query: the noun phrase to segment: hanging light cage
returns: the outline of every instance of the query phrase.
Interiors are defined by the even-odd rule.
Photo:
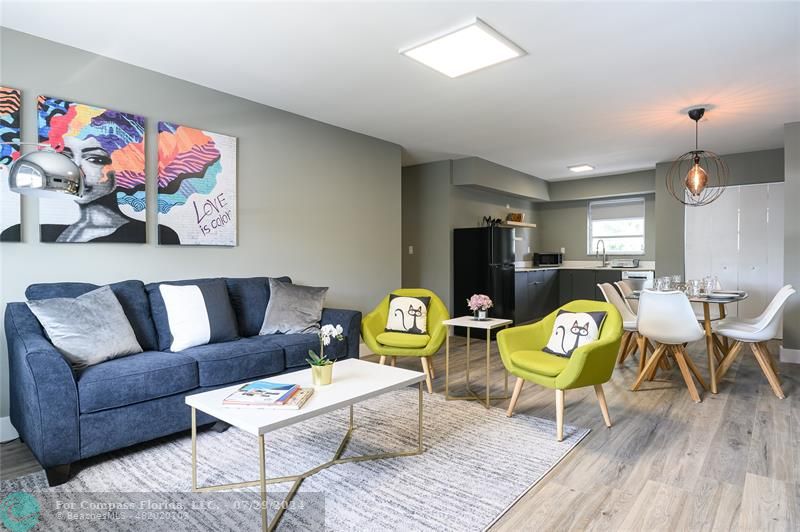
[[[728,168],[724,161],[716,154],[712,152],[698,149],[697,144],[697,123],[704,114],[705,108],[689,110],[689,117],[695,121],[696,135],[695,149],[682,155],[672,163],[666,177],[666,187],[675,199],[688,206],[703,206],[709,204],[719,198],[724,191],[728,181]],[[693,193],[687,183],[688,174],[694,170],[695,163],[706,175],[700,190]]]

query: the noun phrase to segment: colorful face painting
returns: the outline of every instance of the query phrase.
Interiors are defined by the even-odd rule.
[[[144,137],[144,118],[133,114],[115,111],[44,96],[40,96],[38,102],[38,118],[39,140],[73,160],[83,170],[85,182],[84,195],[76,201],[55,199],[40,200],[40,230],[42,242],[121,242],[142,243],[146,241],[146,213]]]
[[[19,158],[20,154],[21,102],[21,91],[6,87],[0,87],[0,144],[0,186],[0,241],[17,242],[21,241],[20,220],[20,195],[10,191],[8,187],[8,171],[12,162]]]
[[[158,188],[159,244],[236,246],[237,241],[236,218],[236,172],[237,138],[165,122],[158,122]]]

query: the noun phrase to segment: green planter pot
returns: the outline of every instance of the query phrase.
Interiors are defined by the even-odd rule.
[[[333,364],[329,364],[322,366],[311,366],[312,372],[312,381],[315,386],[329,385],[332,381]]]

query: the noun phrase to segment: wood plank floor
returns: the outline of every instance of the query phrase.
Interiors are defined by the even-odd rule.
[[[592,388],[566,392],[565,423],[593,429],[571,454],[505,514],[493,531],[546,530],[800,530],[800,365],[779,364],[786,400],[777,400],[751,354],[746,351],[725,376],[718,395],[704,393],[702,404],[692,403],[676,369],[660,373],[656,381],[644,384],[640,392],[628,391],[635,377],[635,360],[618,369],[604,389],[614,427],[606,429]],[[0,446],[0,479],[14,478],[40,469],[25,445],[17,440]],[[526,383],[516,410],[547,419],[555,418],[554,391]],[[459,392],[464,383],[465,339],[454,337],[451,355],[451,392]],[[474,391],[483,391],[485,341],[473,340],[472,377]],[[434,393],[444,393],[444,351],[435,357]],[[494,392],[502,393],[503,369],[493,345],[492,378]],[[706,372],[704,346],[700,343],[690,346],[690,352],[705,376]],[[397,358],[399,367],[421,370],[419,360]],[[501,401],[494,408],[506,408],[509,401]],[[771,353],[777,353],[777,345],[770,345]]]

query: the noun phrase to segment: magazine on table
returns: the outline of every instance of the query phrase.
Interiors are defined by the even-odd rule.
[[[249,383],[242,386],[236,391],[223,400],[223,405],[244,405],[261,406],[277,404],[281,404],[287,400],[299,390],[299,386],[295,384],[291,384],[277,383],[263,380]]]
[[[284,403],[262,404],[236,404],[224,403],[224,406],[232,408],[247,409],[273,409],[278,410],[282,409],[287,410],[299,410],[310,398],[314,392],[314,388],[300,388],[288,399]]]

